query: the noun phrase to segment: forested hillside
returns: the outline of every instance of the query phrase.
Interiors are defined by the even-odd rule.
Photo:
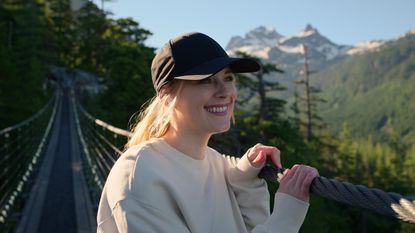
[[[69,71],[79,69],[93,73],[100,77],[107,91],[92,97],[101,104],[93,105],[95,113],[105,119],[112,120],[113,124],[126,128],[128,119],[153,92],[151,84],[148,80],[150,63],[155,51],[143,45],[144,40],[152,34],[147,30],[140,28],[138,23],[130,18],[111,19],[94,4],[88,1],[83,8],[76,12],[71,10],[69,0],[37,0],[21,1],[7,0],[0,3],[0,99],[0,129],[11,125],[28,117],[41,108],[52,95],[52,89],[50,85],[54,85],[60,77],[54,77],[48,68],[52,65],[64,67]],[[88,93],[84,93],[79,98],[89,98]],[[73,82],[77,82],[76,76]]]
[[[50,95],[42,85],[46,76],[45,64],[53,58],[46,43],[46,39],[51,37],[51,31],[47,29],[47,23],[41,8],[35,1],[28,2],[24,1],[2,1],[0,4],[0,88],[0,129],[18,122],[26,118],[38,110],[43,106]],[[49,43],[53,44],[52,39]]]
[[[415,172],[415,150],[413,130],[415,126],[414,118],[415,56],[414,35],[402,39],[378,52],[351,56],[314,76],[324,81],[321,86],[322,94],[328,102],[319,112],[314,112],[315,116],[321,115],[328,123],[327,128],[315,129],[309,138],[304,132],[304,104],[299,100],[290,106],[270,93],[282,92],[283,88],[276,83],[265,81],[261,75],[280,76],[274,64],[264,64],[263,73],[237,77],[237,84],[241,94],[235,113],[236,122],[228,133],[214,136],[211,145],[223,153],[239,156],[258,142],[276,146],[282,151],[282,162],[286,168],[296,163],[309,164],[318,168],[321,175],[409,195],[415,195]],[[144,45],[152,30],[143,29],[138,22],[130,18],[111,18],[110,12],[104,12],[90,0],[78,11],[72,11],[68,0],[2,0],[0,6],[0,129],[12,125],[30,116],[42,107],[53,95],[53,88],[59,78],[49,70],[51,66],[61,67],[69,72],[76,70],[86,71],[95,74],[104,88],[98,93],[83,91],[81,82],[74,77],[74,89],[81,104],[93,115],[120,128],[127,128],[130,118],[154,93],[150,76],[150,66],[155,50]],[[408,233],[415,231],[415,226],[400,221],[342,205],[313,196],[309,213],[300,232],[305,233],[328,232],[332,233],[349,232]],[[271,193],[275,192],[278,186],[270,183],[269,188]],[[295,114],[290,114],[287,109],[292,109]],[[328,133],[333,127],[335,134]],[[247,108],[246,103],[254,103]]]
[[[316,75],[316,79],[323,91],[323,96],[327,103],[323,105],[321,115],[330,124],[330,128],[335,132],[339,131],[343,124],[347,122],[353,137],[366,137],[370,135],[377,140],[382,140],[394,134],[406,142],[415,143],[415,118],[412,110],[415,109],[415,34],[408,34],[400,39],[389,42],[378,51],[351,56]]]

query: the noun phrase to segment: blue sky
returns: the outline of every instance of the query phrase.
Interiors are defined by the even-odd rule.
[[[131,17],[140,23],[141,27],[150,30],[153,34],[145,44],[154,47],[160,47],[170,38],[183,32],[192,31],[197,31],[205,33],[217,40],[224,48],[232,36],[238,35],[242,36],[247,32],[259,26],[274,27],[278,33],[289,36],[304,29],[306,25],[310,24],[335,43],[349,45],[373,39],[392,39],[406,32],[415,27],[415,0],[297,0],[212,0],[153,0],[149,1],[131,0],[113,0],[113,2],[105,3],[105,9],[114,13],[114,18]],[[100,0],[93,0],[97,5],[101,6]]]

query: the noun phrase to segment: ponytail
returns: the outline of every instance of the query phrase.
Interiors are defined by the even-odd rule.
[[[176,103],[178,98],[178,94],[182,86],[181,82],[175,82],[167,87],[168,93],[165,89],[161,91],[154,97],[148,102],[148,106],[144,109],[146,110],[140,112],[138,116],[137,123],[131,127],[132,135],[129,139],[125,146],[125,150],[133,146],[141,143],[152,138],[159,138],[163,136],[167,131],[170,125],[170,120]],[[178,85],[174,85],[177,83]]]

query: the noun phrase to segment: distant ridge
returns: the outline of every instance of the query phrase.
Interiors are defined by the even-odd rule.
[[[333,42],[328,38],[323,35],[314,27],[309,23],[304,29],[291,36],[286,36],[279,33],[273,28],[269,27],[260,26],[251,30],[243,36],[233,36],[227,44],[226,49],[231,54],[237,51],[242,51],[259,57],[268,60],[282,64],[291,63],[294,61],[301,62],[297,59],[303,52],[300,45],[303,43],[307,44],[310,50],[309,53],[312,59],[319,62],[329,61],[336,58],[349,55],[365,53],[366,52],[375,51],[385,44],[388,40],[375,40],[360,42],[355,45],[340,45]],[[407,33],[414,33],[415,29],[414,29]]]

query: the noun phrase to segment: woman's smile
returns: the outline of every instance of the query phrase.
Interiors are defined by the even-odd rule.
[[[214,115],[219,116],[226,116],[228,111],[228,104],[224,105],[214,105],[206,106],[204,107],[206,111]]]

